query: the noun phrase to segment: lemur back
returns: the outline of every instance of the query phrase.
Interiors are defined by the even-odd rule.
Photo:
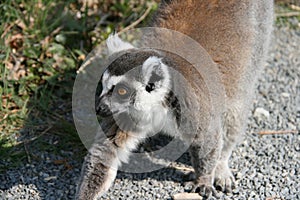
[[[196,108],[180,115],[187,127],[191,121],[196,127],[193,140],[189,149],[193,166],[195,171],[192,191],[197,192],[204,196],[209,196],[217,188],[228,193],[234,185],[234,178],[228,165],[231,153],[243,134],[249,108],[253,94],[255,84],[267,53],[272,29],[273,15],[273,0],[267,0],[171,0],[164,0],[154,15],[151,25],[155,27],[171,29],[182,33],[190,37],[200,44],[207,52],[218,69],[225,89],[224,99],[219,98],[218,103],[226,102],[224,111],[220,112],[219,116],[212,116],[216,125],[214,129],[204,129],[210,118],[209,97],[200,73],[195,88],[200,88],[192,96],[189,88],[178,85],[191,103]],[[85,159],[80,180],[75,198],[83,200],[96,199],[106,192],[115,178],[118,168],[122,162],[127,162],[131,151],[157,127],[162,127],[162,131],[172,136],[179,134],[185,135],[178,128],[178,114],[180,110],[180,100],[171,92],[176,78],[170,69],[176,69],[189,80],[196,76],[198,72],[192,70],[192,65],[173,54],[154,49],[138,49],[114,35],[108,39],[107,44],[109,51],[118,56],[107,68],[101,78],[103,88],[96,105],[96,110],[103,118],[101,125],[106,128],[108,123],[113,125],[105,129],[107,137],[97,136],[94,143]],[[208,64],[208,68],[213,66]]]
[[[229,98],[234,96],[240,86],[243,76],[252,71],[256,71],[260,68],[261,62],[266,55],[270,36],[270,32],[273,21],[273,1],[248,0],[244,1],[234,0],[188,0],[184,1],[178,0],[165,1],[154,17],[152,25],[178,31],[189,36],[198,42],[210,55],[213,60],[218,64],[219,68],[223,75],[223,80],[227,95]]]

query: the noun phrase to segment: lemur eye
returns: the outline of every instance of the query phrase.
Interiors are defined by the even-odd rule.
[[[119,97],[126,98],[130,96],[130,89],[124,85],[123,84],[119,84],[117,85],[116,86],[115,91]]]
[[[119,88],[118,90],[118,94],[122,96],[127,94],[127,90],[124,88]]]

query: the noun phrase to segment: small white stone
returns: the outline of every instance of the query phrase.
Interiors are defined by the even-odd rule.
[[[267,120],[269,119],[270,115],[269,111],[268,111],[263,108],[259,107],[255,109],[254,114],[254,119],[255,117],[258,121]]]
[[[243,174],[239,172],[238,172],[236,176],[237,179],[239,179],[243,178]]]
[[[297,128],[295,125],[289,122],[287,124],[289,129],[294,130],[298,129]]]
[[[281,93],[281,96],[285,98],[289,98],[290,96],[290,94],[288,93],[283,92],[285,93]]]
[[[173,195],[173,200],[202,200],[203,198],[197,193],[180,193]]]
[[[50,176],[45,178],[44,177],[44,181],[48,181],[57,179],[57,177],[55,176]]]

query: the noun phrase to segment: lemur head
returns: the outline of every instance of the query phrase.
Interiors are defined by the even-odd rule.
[[[118,54],[118,56],[107,68],[104,72],[101,78],[102,87],[102,91],[99,97],[96,107],[97,113],[104,117],[113,115],[118,124],[122,129],[131,130],[137,130],[141,129],[145,130],[147,126],[151,127],[160,126],[167,111],[165,104],[166,98],[170,92],[171,86],[170,74],[167,65],[163,62],[163,57],[158,51],[147,49],[136,49],[128,43],[124,42],[118,36],[114,35],[109,37],[107,44],[110,54]]]

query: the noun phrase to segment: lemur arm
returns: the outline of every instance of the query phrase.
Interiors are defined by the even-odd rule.
[[[105,138],[101,138],[95,143],[93,145],[89,151],[87,156],[85,158],[83,165],[80,179],[75,198],[77,200],[95,200],[102,195],[107,191],[114,180],[115,179],[119,162],[117,155],[117,149],[115,145],[109,139]]]
[[[122,162],[127,162],[130,152],[136,145],[131,146],[131,148],[128,148],[128,142],[132,143],[132,138],[130,132],[125,132],[115,128],[116,127],[110,128],[107,135],[99,134],[95,139],[95,141],[92,146],[89,150],[88,154],[85,158],[82,169],[81,175],[77,189],[75,197],[76,200],[95,200],[99,197],[103,195],[109,188],[113,182],[116,176],[118,168]]]

